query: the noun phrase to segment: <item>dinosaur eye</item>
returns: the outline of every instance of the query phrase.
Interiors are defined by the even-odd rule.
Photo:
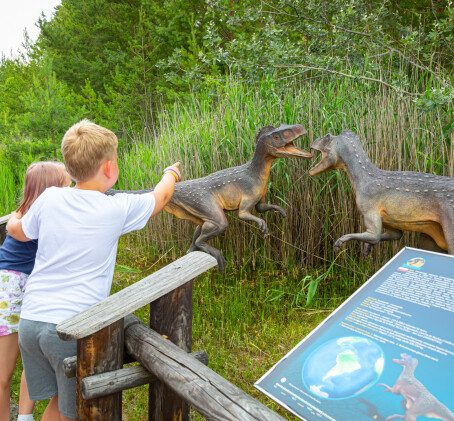
[[[279,140],[279,136],[277,135],[273,135],[273,139],[277,141]]]

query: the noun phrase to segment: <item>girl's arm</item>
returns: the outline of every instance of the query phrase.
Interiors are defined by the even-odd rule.
[[[22,225],[21,220],[22,215],[20,213],[16,212],[12,212],[12,213],[9,219],[6,227],[9,234],[15,239],[22,242],[31,241],[24,233],[22,229]]]

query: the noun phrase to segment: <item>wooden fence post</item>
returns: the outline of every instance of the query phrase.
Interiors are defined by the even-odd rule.
[[[193,281],[190,281],[178,288],[151,303],[150,304],[150,327],[157,332],[166,336],[169,340],[188,353],[191,352],[192,332],[192,320],[193,310],[192,305],[193,285]],[[180,421],[189,421],[189,405],[174,392],[160,382],[156,382],[149,386],[149,421],[161,421],[165,420]]]
[[[93,375],[123,368],[124,327],[124,319],[121,319],[93,334],[81,339],[77,339],[77,350],[76,393],[77,397],[76,416],[76,421],[120,421],[122,418],[122,395],[121,391],[104,397],[88,400],[84,400],[81,395],[81,382],[83,378]]]

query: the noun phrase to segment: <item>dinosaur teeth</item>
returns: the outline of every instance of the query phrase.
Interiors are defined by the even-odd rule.
[[[400,191],[400,188],[396,188],[397,191]]]

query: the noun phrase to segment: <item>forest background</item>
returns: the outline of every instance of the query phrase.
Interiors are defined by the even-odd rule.
[[[336,134],[347,128],[358,133],[372,162],[382,169],[420,171],[452,176],[454,165],[454,76],[454,3],[450,0],[283,1],[211,0],[63,0],[52,19],[39,19],[40,34],[36,42],[25,41],[25,50],[18,58],[0,58],[0,215],[12,212],[20,198],[24,172],[29,163],[38,160],[61,158],[60,141],[69,126],[85,117],[113,130],[119,137],[120,177],[117,188],[140,188],[155,185],[166,165],[180,159],[185,179],[202,177],[216,170],[245,163],[253,152],[255,135],[264,125],[304,124],[309,135],[296,143],[307,151],[312,140],[329,132]],[[308,162],[280,159],[273,166],[268,199],[289,211],[285,222],[278,215],[266,215],[272,236],[264,240],[257,228],[229,214],[230,228],[212,244],[222,250],[230,264],[224,274],[213,273],[200,280],[195,300],[194,343],[210,353],[212,368],[271,406],[270,401],[253,391],[252,384],[275,362],[405,244],[414,246],[417,236],[406,234],[400,242],[378,245],[369,259],[361,258],[359,244],[351,244],[336,258],[332,251],[333,242],[343,234],[362,230],[350,185],[342,172],[332,172],[313,179],[307,174]],[[121,239],[114,288],[121,288],[183,254],[190,244],[193,226],[164,214],[143,231]],[[130,419],[141,419],[142,399],[127,395]]]

